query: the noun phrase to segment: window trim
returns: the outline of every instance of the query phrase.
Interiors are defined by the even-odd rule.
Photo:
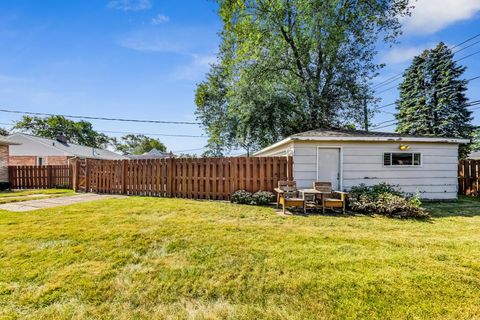
[[[408,168],[413,167],[422,167],[423,165],[423,155],[421,152],[405,151],[384,151],[382,155],[382,161],[383,167],[389,167],[389,168],[393,167],[397,168],[408,167]],[[392,163],[393,159],[392,154],[395,154],[393,153],[398,153],[411,154],[412,156],[412,164],[408,165],[402,165],[394,164]],[[420,161],[418,165],[414,164],[414,160],[415,154],[419,154],[420,156]],[[385,164],[385,156],[386,154],[390,154],[390,164],[388,165]]]

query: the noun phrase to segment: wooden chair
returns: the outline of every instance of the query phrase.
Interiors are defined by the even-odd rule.
[[[277,194],[277,208],[281,203],[283,210],[284,215],[287,207],[299,207],[303,208],[304,213],[306,213],[306,202],[304,196],[298,190],[296,186],[296,181],[278,181],[278,188],[274,188]]]
[[[326,208],[332,209],[337,208],[341,208],[343,214],[345,213],[346,201],[347,193],[339,191],[332,190],[332,186],[330,182],[313,182],[313,188],[323,193],[317,196],[317,198],[322,206],[322,211],[324,214]]]

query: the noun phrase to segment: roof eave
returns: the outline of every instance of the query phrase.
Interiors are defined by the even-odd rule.
[[[468,143],[471,141],[468,139],[448,138],[436,137],[386,137],[388,136],[383,137],[379,136],[380,137],[336,137],[314,136],[303,137],[300,136],[290,138],[295,141],[358,141],[371,142],[375,141],[382,142],[426,142],[449,143],[456,143],[461,144]]]
[[[271,150],[275,148],[283,145],[294,140],[292,137],[288,137],[284,139],[269,146],[261,150],[256,152],[253,154],[254,156],[259,155],[263,153]]]

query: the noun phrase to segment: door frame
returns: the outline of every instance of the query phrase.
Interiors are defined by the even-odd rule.
[[[339,188],[341,192],[343,189],[343,146],[317,145],[316,150],[316,179],[318,182],[319,176],[319,149],[339,149]]]

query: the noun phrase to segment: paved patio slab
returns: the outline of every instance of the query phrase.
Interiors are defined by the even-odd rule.
[[[104,195],[94,194],[88,193],[90,194],[83,194],[77,195],[43,199],[31,200],[26,201],[9,203],[0,205],[0,210],[4,210],[16,212],[22,212],[54,207],[63,206],[80,203],[114,198],[123,198],[126,196],[116,195]]]

